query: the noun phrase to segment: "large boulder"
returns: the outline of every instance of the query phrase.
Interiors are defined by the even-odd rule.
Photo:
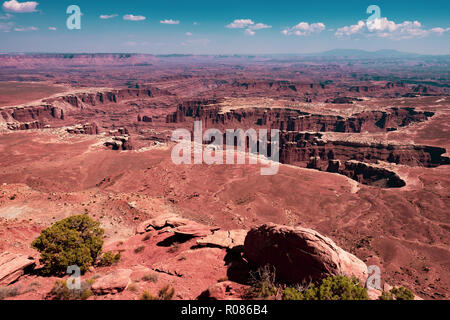
[[[114,294],[122,291],[126,289],[130,282],[130,277],[132,273],[132,270],[126,269],[120,269],[96,279],[94,283],[91,288],[92,292],[99,295]]]
[[[276,275],[279,280],[294,284],[309,280],[316,281],[328,276],[341,275],[345,275],[349,277],[355,276],[361,280],[362,284],[366,282],[368,275],[367,267],[364,262],[339,247],[330,239],[313,230],[299,227],[290,227],[270,224],[255,228],[248,232],[244,246],[244,256],[251,265],[258,266],[263,266],[268,264],[274,266],[276,270]]]
[[[14,282],[24,274],[26,270],[35,267],[35,260],[26,256],[19,254],[15,254],[7,252],[2,252],[0,255],[0,286],[8,285]]]

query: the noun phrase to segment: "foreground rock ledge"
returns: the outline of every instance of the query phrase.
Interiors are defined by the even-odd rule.
[[[197,244],[201,247],[215,247],[227,249],[242,248],[247,234],[247,230],[239,230],[221,231],[222,230],[214,232],[212,235],[209,235],[198,240],[197,239]]]
[[[330,239],[313,230],[299,227],[290,227],[271,224],[267,224],[249,231],[245,240],[244,249],[244,256],[251,265],[258,266],[271,265],[275,267],[277,278],[288,283],[296,284],[305,281],[317,281],[327,276],[344,275],[350,277],[354,276],[360,279],[363,285],[366,282],[368,275],[367,267],[364,262],[339,247]]]
[[[95,281],[91,288],[93,293],[100,295],[115,294],[122,291],[126,289],[130,282],[130,277],[133,271],[126,269],[120,269],[101,277]]]
[[[7,252],[2,252],[0,255],[0,285],[8,285],[14,282],[20,278],[25,272],[27,270],[34,267],[35,263],[34,259],[28,257],[20,254],[15,254]]]

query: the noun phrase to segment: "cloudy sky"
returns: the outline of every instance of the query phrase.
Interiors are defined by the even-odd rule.
[[[450,54],[450,0],[415,1],[411,0],[370,1],[360,0],[336,1],[327,0],[315,1],[288,0],[278,1],[229,0],[225,1],[147,0],[108,1],[104,0],[60,0],[56,1],[44,0],[29,1],[15,0],[0,0],[0,52],[136,52],[161,54],[172,53],[219,54],[311,53],[341,48],[366,50],[393,49],[410,52],[433,54]],[[66,26],[68,5],[77,4],[82,11],[81,30],[69,30]],[[381,10],[379,19],[366,21],[372,14],[366,13],[369,5],[377,5]]]

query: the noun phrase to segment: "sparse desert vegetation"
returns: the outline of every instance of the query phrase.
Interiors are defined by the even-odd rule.
[[[169,285],[166,285],[159,290],[157,295],[155,296],[154,296],[147,291],[143,292],[140,298],[140,300],[172,300],[174,296],[175,292],[175,289]]]
[[[140,246],[138,247],[133,251],[137,254],[141,253],[145,250],[145,246]]]
[[[384,291],[380,297],[380,300],[414,300],[414,294],[408,289],[404,287],[395,287],[393,288],[387,292]]]
[[[121,254],[120,252],[116,253],[110,251],[105,253],[101,256],[99,263],[98,261],[98,265],[102,267],[111,266],[118,263],[119,262],[121,258]]]
[[[88,280],[81,282],[80,289],[73,289],[69,288],[66,281],[61,280],[57,280],[54,285],[50,292],[48,293],[46,298],[49,300],[85,300],[92,296],[91,287],[95,280]]]
[[[155,273],[150,273],[152,274],[148,274],[142,277],[142,281],[144,281],[156,283],[158,280],[158,275]]]
[[[103,238],[104,230],[100,227],[100,223],[93,220],[87,215],[79,215],[70,217],[57,222],[50,227],[42,231],[41,235],[32,242],[32,247],[39,251],[41,255],[40,261],[44,264],[42,272],[48,274],[59,274],[66,273],[68,267],[74,265],[78,266],[82,273],[86,272],[90,266],[92,266],[101,252],[103,244]]]

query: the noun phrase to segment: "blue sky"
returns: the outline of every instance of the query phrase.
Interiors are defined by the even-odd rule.
[[[363,0],[347,1],[292,1],[288,0],[280,1],[249,0],[245,1],[197,1],[175,0],[171,1],[135,0],[120,1],[92,0],[51,1],[47,0],[26,1],[22,0],[0,0],[0,52],[135,52],[161,54],[170,53],[225,54],[309,53],[341,48],[348,48],[370,50],[388,49],[431,54],[450,54],[450,0],[432,1],[367,1]],[[73,4],[78,5],[82,10],[81,30],[70,30],[66,29],[67,7]],[[382,12],[377,25],[370,25],[366,22],[370,15],[365,12],[369,5],[378,5]],[[102,15],[115,16],[108,19],[100,19]]]

